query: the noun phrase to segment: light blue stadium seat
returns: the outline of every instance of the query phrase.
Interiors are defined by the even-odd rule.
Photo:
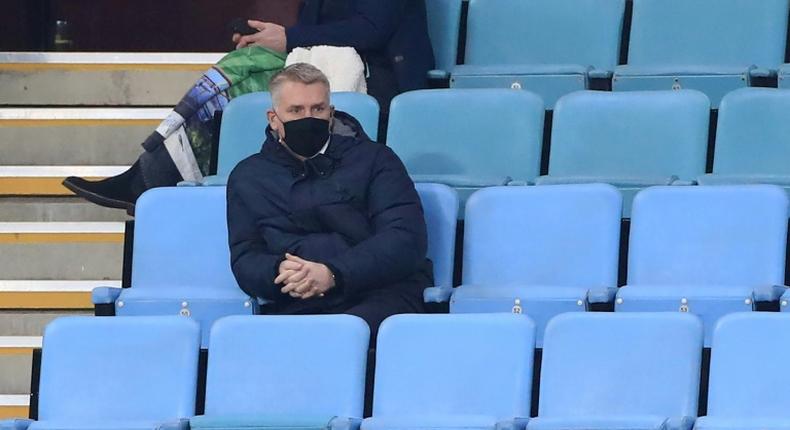
[[[695,426],[696,430],[785,429],[790,428],[790,416],[787,412],[786,400],[790,394],[790,374],[785,370],[790,359],[790,314],[755,312],[732,314],[721,319],[714,330],[711,361],[707,416],[699,418]]]
[[[456,65],[462,6],[464,0],[426,0],[425,3],[428,22],[428,30],[434,54],[436,69],[429,72],[429,77],[436,79],[446,79],[452,69]]]
[[[696,316],[686,314],[652,313],[566,313],[551,320],[546,329],[540,379],[540,398],[538,416],[529,422],[528,430],[690,430],[697,414],[703,335],[702,323]]]
[[[415,182],[432,182],[445,184],[457,189],[463,203],[474,190],[488,186],[523,184],[533,180],[539,173],[544,117],[544,107],[539,97],[529,92],[498,89],[443,89],[415,91],[399,95],[392,101],[389,122],[387,143],[401,159]]]
[[[548,320],[559,313],[585,311],[590,303],[611,302],[617,286],[621,210],[622,198],[615,188],[606,184],[586,184],[537,187],[499,187],[482,190],[474,194],[468,202],[465,226],[462,285],[454,290],[449,309],[454,313],[485,312],[524,312],[536,322],[538,346],[542,345],[543,331]]]
[[[265,130],[269,123],[265,112],[272,106],[269,92],[258,92],[243,95],[233,99],[227,106],[223,112],[219,141],[217,175],[206,177],[203,185],[225,185],[232,169],[242,160],[260,151],[262,145],[265,140]],[[368,136],[373,140],[377,140],[379,113],[379,106],[375,99],[368,95],[352,92],[331,93],[331,102],[337,110],[345,112],[356,118],[360,123]]]
[[[790,64],[784,64],[779,68],[778,77],[778,87],[782,89],[790,89]]]
[[[179,315],[190,316],[201,323],[205,346],[212,321],[227,315],[252,314],[258,307],[239,287],[231,270],[227,231],[225,187],[168,187],[148,190],[137,200],[132,263],[131,288],[98,288],[93,291],[94,304],[114,304],[116,315]]]
[[[372,417],[363,421],[362,430],[410,430],[467,429],[471,430],[522,429],[529,417],[535,340],[535,326],[529,318],[523,315],[499,314],[455,315],[436,314],[432,315],[395,315],[384,321],[379,331],[376,354],[376,369]]]
[[[428,247],[427,256],[433,262],[434,280],[434,286],[426,289],[424,293],[424,302],[441,303],[447,302],[453,290],[453,278],[457,221],[459,206],[458,193],[447,185],[424,183],[420,183],[415,185],[420,197],[426,221],[428,238]]]
[[[698,91],[660,91],[615,93],[587,91],[574,93],[564,97],[557,103],[554,114],[548,176],[542,176],[536,181],[538,185],[571,183],[604,182],[617,186],[624,195],[624,217],[629,217],[633,196],[642,188],[654,185],[692,185],[697,176],[704,174],[708,141],[710,101]]]
[[[713,174],[704,175],[698,178],[699,184],[710,185],[756,183],[766,183],[780,185],[786,189],[790,188],[790,112],[790,91],[765,88],[743,88],[727,94],[722,101],[719,110],[713,169]]]
[[[364,320],[350,315],[300,315],[296,316],[237,316],[221,319],[212,328],[206,385],[205,415],[194,418],[189,422],[192,430],[248,429],[352,430],[358,428],[362,415],[368,347],[370,332]]]
[[[616,67],[613,83],[613,90],[664,90],[684,88],[700,90],[707,94],[716,109],[725,93],[738,88],[748,86],[752,77],[765,77],[773,75],[784,60],[788,20],[788,0],[633,0],[633,12],[627,65]]]
[[[691,312],[701,317],[706,327],[706,345],[710,344],[710,336],[717,320],[728,313],[753,310],[755,301],[776,301],[784,290],[785,256],[788,215],[788,197],[780,187],[769,185],[742,185],[737,186],[655,187],[640,192],[635,199],[630,233],[627,286],[619,288],[616,301],[616,311],[652,311]]]
[[[593,77],[609,78],[618,61],[625,0],[469,0],[465,65],[456,66],[452,71],[451,87],[460,88],[496,87],[530,90],[541,96],[547,109],[552,109],[558,98],[567,93],[588,88],[588,80]]]
[[[44,333],[39,392],[38,421],[24,420],[0,421],[0,430],[63,430],[92,429],[112,430],[187,429],[188,418],[195,414],[196,391],[201,328],[194,322],[180,317],[126,317],[120,318],[82,317],[61,317],[50,323]]]

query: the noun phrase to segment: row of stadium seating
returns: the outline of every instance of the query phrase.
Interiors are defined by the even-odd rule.
[[[429,242],[428,255],[435,263],[435,287],[426,289],[425,302],[448,302],[452,313],[501,312],[524,312],[538,324],[537,343],[541,346],[545,324],[558,313],[588,311],[594,304],[613,303],[616,311],[648,311],[689,312],[702,316],[706,330],[706,346],[717,319],[728,313],[754,310],[757,302],[781,302],[781,310],[789,310],[790,293],[784,288],[789,206],[787,192],[774,185],[651,187],[637,194],[628,243],[627,285],[617,289],[620,248],[622,194],[608,184],[492,187],[473,193],[466,207],[461,286],[452,289],[458,197],[451,188],[437,184],[417,184],[425,211]],[[240,290],[231,271],[227,240],[225,187],[175,187],[150,190],[139,199],[134,235],[131,288],[98,288],[92,293],[95,305],[113,307],[116,315],[184,315],[199,320],[205,329],[223,315],[254,314],[259,306]]]
[[[450,77],[450,86],[459,88],[488,87],[518,88],[538,92],[549,108],[564,94],[591,87],[591,80],[606,79],[613,90],[698,89],[707,94],[715,108],[726,92],[755,83],[756,78],[780,78],[780,85],[787,85],[784,77],[790,74],[790,65],[784,65],[790,6],[786,0],[632,0],[632,12],[626,6],[626,0],[470,0],[466,25],[464,65],[455,65],[461,19],[461,0],[429,0],[428,5],[429,29],[439,69],[430,74],[435,77]],[[623,27],[630,17],[630,32]]]
[[[790,358],[790,314],[740,313],[723,318],[716,327],[710,365],[707,416],[697,419],[702,369],[702,324],[697,317],[679,313],[563,314],[549,322],[540,365],[538,417],[529,419],[535,351],[535,325],[524,315],[492,314],[460,315],[397,315],[383,322],[377,342],[372,418],[361,419],[370,332],[362,319],[348,315],[226,317],[213,325],[207,365],[204,415],[195,416],[200,335],[197,323],[178,317],[133,317],[127,318],[65,317],[51,323],[44,333],[39,420],[0,421],[2,430],[89,429],[259,429],[354,430],[441,429],[605,430],[615,428],[669,430],[757,428],[788,428],[790,418],[783,404],[790,393],[790,378],[782,370]]]
[[[544,145],[544,107],[539,98],[529,92],[496,89],[415,91],[397,97],[392,103],[388,143],[402,159],[415,181],[445,183],[458,189],[463,202],[473,190],[486,186],[528,183],[549,184],[603,182],[617,185],[626,196],[625,215],[630,212],[630,201],[639,189],[650,185],[769,183],[790,187],[790,147],[787,143],[790,127],[786,117],[790,112],[790,91],[764,88],[747,88],[734,91],[724,98],[719,112],[712,174],[706,174],[706,157],[709,143],[710,105],[708,99],[698,92],[689,90],[614,93],[593,91],[579,92],[563,97],[554,109],[547,175],[540,176],[541,153]],[[227,176],[239,161],[259,150],[266,125],[261,113],[271,104],[268,93],[255,93],[234,99],[225,111],[219,145],[218,177],[207,179],[208,184],[224,184]],[[374,137],[377,126],[378,105],[368,96],[351,93],[332,94],[334,106],[353,114]]]

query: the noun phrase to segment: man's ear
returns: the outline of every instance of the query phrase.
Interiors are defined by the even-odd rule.
[[[274,110],[270,109],[266,111],[266,115],[270,126],[271,125],[273,129],[275,125],[275,122],[274,122],[277,118],[276,114],[275,114]]]

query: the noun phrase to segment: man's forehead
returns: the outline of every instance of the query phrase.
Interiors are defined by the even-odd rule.
[[[324,103],[329,104],[329,96],[326,87],[320,83],[311,84],[307,85],[299,82],[287,82],[281,87],[279,96],[281,104],[289,106],[315,105]]]

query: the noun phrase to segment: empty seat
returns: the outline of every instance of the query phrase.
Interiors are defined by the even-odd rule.
[[[381,326],[377,343],[375,381],[372,418],[364,419],[362,430],[449,429],[473,429],[486,430],[518,428],[528,419],[530,410],[535,331],[534,325],[527,316],[506,314],[451,315],[398,315],[388,318]]]
[[[656,187],[641,191],[635,199],[630,231],[627,285],[619,289],[616,301],[616,311],[659,311],[690,312],[701,316],[706,328],[706,345],[710,344],[710,335],[717,320],[727,313],[752,310],[756,301],[776,301],[783,290],[788,211],[788,197],[781,188],[771,185],[744,185],[738,186]]]
[[[529,422],[528,430],[607,430],[611,429],[690,430],[696,416],[699,390],[703,329],[698,317],[686,314],[646,313],[619,314],[615,313],[568,313],[556,317],[547,325],[543,351],[540,380],[540,398],[538,416]]]
[[[266,114],[267,110],[271,108],[271,98],[269,92],[257,92],[243,95],[233,99],[227,106],[223,112],[219,141],[217,175],[213,177],[207,177],[205,181],[206,185],[225,185],[229,174],[240,161],[260,151],[262,145],[265,140],[265,130],[269,124]],[[375,99],[365,94],[350,92],[331,93],[331,102],[337,110],[345,112],[356,118],[360,123],[368,136],[375,141],[377,136],[379,113],[379,106]]]
[[[721,319],[714,330],[711,358],[707,415],[698,419],[695,428],[701,430],[728,429],[790,429],[790,418],[786,411],[786,400],[790,392],[790,374],[784,371],[790,358],[790,315],[786,314],[756,312],[732,314]]]
[[[130,430],[159,429],[162,424],[169,423],[172,429],[185,428],[186,419],[194,415],[200,342],[200,329],[196,323],[185,318],[168,317],[103,318],[96,317],[63,317],[49,323],[44,334],[39,393],[38,421],[22,420],[0,422],[0,428],[22,430],[105,429]]]
[[[747,183],[767,183],[790,187],[790,107],[790,91],[765,88],[743,88],[727,94],[722,101],[719,110],[713,169],[713,174],[701,176],[698,180],[699,184],[712,185]]]
[[[696,91],[659,91],[619,93],[587,91],[575,93],[562,98],[555,107],[548,175],[538,178],[537,184],[549,184],[603,182],[615,185],[623,192],[625,216],[629,217],[631,202],[635,193],[643,187],[655,185],[690,184],[705,171],[709,121],[709,101],[704,95]]]
[[[250,314],[257,310],[257,304],[240,289],[231,270],[226,215],[226,187],[171,187],[153,189],[144,193],[137,201],[132,260],[131,288],[98,288],[93,291],[94,304],[114,304],[116,315],[176,315],[191,316],[202,324],[205,345],[212,322],[223,315]]]
[[[465,65],[454,67],[450,87],[462,88],[489,87],[524,89],[535,92],[541,96],[547,109],[551,109],[559,97],[570,92],[588,88],[589,79],[594,77],[609,78],[618,61],[625,0],[469,0]]]
[[[528,92],[493,89],[474,89],[460,90],[447,89],[414,91],[399,95],[392,102],[389,122],[387,143],[403,161],[409,173],[416,182],[432,182],[446,184],[457,189],[463,202],[474,191],[482,187],[527,182],[535,179],[539,173],[544,114],[543,104],[537,96]]]
[[[614,187],[604,184],[587,184],[538,187],[499,187],[482,190],[474,194],[468,202],[465,224],[462,285],[454,290],[449,309],[455,313],[480,312],[524,312],[536,322],[538,346],[542,343],[543,331],[548,320],[559,313],[585,311],[590,303],[612,301],[617,284],[621,211],[621,196]]]
[[[447,302],[453,290],[453,279],[457,223],[459,203],[457,192],[446,185],[425,183],[418,183],[416,188],[421,200],[427,228],[428,242],[427,256],[433,262],[434,287],[428,288],[424,291],[424,302]]]
[[[633,12],[627,65],[617,67],[613,82],[613,90],[664,90],[686,88],[700,90],[707,94],[715,109],[726,92],[749,85],[752,77],[771,76],[784,60],[788,18],[788,0],[633,0]]]
[[[270,429],[297,428],[305,430],[337,429],[344,430],[358,428],[362,415],[368,345],[370,333],[366,323],[360,318],[349,315],[227,317],[217,322],[212,329],[206,384],[205,415],[193,418],[190,422],[191,429]]]
[[[462,6],[464,0],[426,0],[425,4],[428,23],[428,30],[434,54],[436,69],[429,72],[429,77],[439,79],[446,79],[452,69],[456,65]]]

